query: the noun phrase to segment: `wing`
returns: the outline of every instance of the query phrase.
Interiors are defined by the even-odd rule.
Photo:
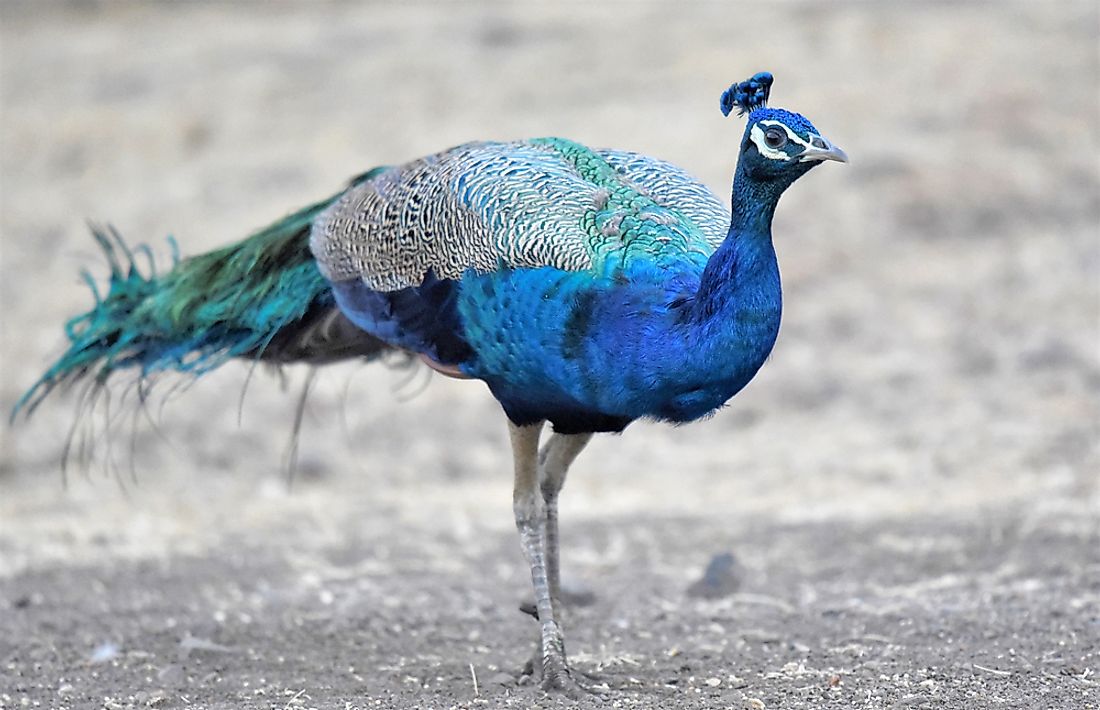
[[[638,264],[700,268],[725,236],[730,213],[707,188],[673,165],[636,154],[618,151],[595,151],[568,140],[550,138],[508,143],[472,143],[377,173],[351,188],[314,222],[310,245],[324,275],[332,282],[358,280],[374,291],[388,292],[421,285],[429,273],[440,279],[458,280],[470,270],[486,274],[502,267],[521,268],[553,267],[567,271],[587,271],[610,276]]]
[[[718,248],[727,235],[730,224],[730,212],[728,204],[715,195],[709,188],[678,166],[668,162],[633,152],[612,150],[598,150],[599,154],[622,176],[655,202],[669,209],[677,211],[699,228],[710,249],[708,255]]]

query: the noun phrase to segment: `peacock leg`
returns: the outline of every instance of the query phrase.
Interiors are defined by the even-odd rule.
[[[558,497],[564,483],[569,467],[591,439],[591,433],[568,435],[554,433],[539,453],[539,481],[545,508],[545,549],[547,574],[553,608],[559,624],[565,624],[561,598],[558,520]]]
[[[569,694],[584,692],[572,676],[566,660],[562,630],[555,615],[547,573],[545,535],[546,528],[545,505],[541,495],[539,481],[538,446],[541,424],[521,427],[509,422],[515,469],[513,508],[523,551],[530,568],[540,627],[542,680],[542,689],[549,691],[564,691]]]

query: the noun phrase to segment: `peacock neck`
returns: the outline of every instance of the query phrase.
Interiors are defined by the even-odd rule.
[[[712,324],[717,320],[733,326],[743,325],[740,321],[759,322],[763,316],[774,312],[777,326],[781,300],[779,273],[772,241],[771,226],[780,191],[767,183],[751,180],[739,165],[733,185],[731,207],[731,222],[726,239],[709,260],[704,270],[693,308],[693,320],[699,324]]]

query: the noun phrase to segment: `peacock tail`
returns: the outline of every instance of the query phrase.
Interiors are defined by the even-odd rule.
[[[113,228],[92,227],[92,234],[111,268],[106,295],[100,293],[89,273],[83,273],[96,299],[90,310],[69,320],[64,327],[69,346],[20,399],[12,413],[30,412],[56,387],[88,376],[101,385],[116,371],[135,368],[143,381],[162,371],[172,370],[197,376],[235,357],[250,357],[277,362],[332,359],[344,349],[371,356],[387,346],[350,325],[336,310],[332,294],[309,249],[308,234],[314,218],[332,203],[335,196],[306,207],[230,246],[181,260],[173,242],[172,268],[159,274],[149,247],[130,248]],[[135,256],[142,253],[149,261],[144,273]],[[322,340],[330,347],[309,349],[305,344]],[[378,173],[376,169],[353,179],[353,185]]]

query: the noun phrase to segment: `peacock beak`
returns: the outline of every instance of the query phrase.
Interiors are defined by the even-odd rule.
[[[847,154],[840,148],[821,136],[811,135],[810,140],[811,144],[799,155],[799,162],[832,160],[843,163],[849,162]]]

